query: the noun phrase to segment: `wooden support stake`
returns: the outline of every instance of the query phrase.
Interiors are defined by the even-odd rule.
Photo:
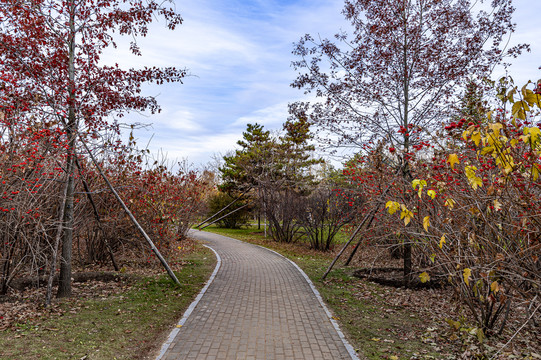
[[[128,216],[132,222],[143,236],[166,270],[171,278],[177,285],[181,285],[179,281],[174,273],[153,242],[144,230],[140,225],[134,216],[125,204],[104,173],[90,150],[84,141],[81,138],[81,142],[85,148],[89,155],[92,161],[98,170],[100,174]]]
[[[355,230],[348,241],[340,251],[334,259],[322,277],[322,280],[324,280],[330,272],[339,258],[354,239],[365,223],[369,218],[373,219],[381,203],[381,201],[386,195],[390,189],[392,185],[388,185],[384,192],[380,196],[373,210],[365,216],[361,223]]]
[[[367,214],[361,223],[355,230],[348,241],[343,247],[334,259],[322,277],[322,280],[326,280],[325,279],[332,269],[337,261],[347,248],[361,229],[364,224],[370,215],[371,214]]]
[[[77,157],[75,159],[75,163],[79,171],[86,194],[93,209],[93,213],[98,225],[99,231],[104,235],[105,233],[102,228],[101,223],[101,219],[91,193],[90,189],[86,180],[83,175],[81,167]],[[115,271],[119,271],[119,268],[116,262],[113,251],[105,235],[103,239],[105,244],[109,255],[115,270]]]
[[[240,195],[230,203],[219,211],[210,217],[204,220],[204,221],[200,223],[195,227],[199,228],[204,224],[212,219],[221,213],[232,205],[240,199],[250,190],[251,190],[252,186],[251,186],[247,189]],[[202,228],[204,228],[208,226],[219,220],[217,220],[212,223],[204,227]],[[232,213],[229,213],[227,216]],[[222,219],[223,217],[219,218]]]
[[[230,215],[236,212],[249,205],[250,204],[246,204],[242,206],[221,217],[208,224],[201,228],[198,229],[201,230],[202,230],[207,227]]]
[[[347,260],[344,264],[344,266],[348,266],[352,260],[360,245],[363,239],[361,237],[357,242],[357,243],[354,247],[350,255]],[[366,229],[370,228],[371,225],[375,217],[375,213],[374,211],[370,220],[366,226]]]

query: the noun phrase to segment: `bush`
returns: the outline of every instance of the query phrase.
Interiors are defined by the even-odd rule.
[[[246,205],[243,201],[239,200],[230,206],[225,210],[216,216],[212,221],[216,220],[223,216],[224,216],[233,211],[235,212],[225,217],[217,222],[219,227],[228,228],[239,228],[244,225],[246,225],[249,219],[249,211],[248,207],[240,208]],[[207,204],[209,211],[207,216],[210,217],[216,214],[234,201],[234,198],[225,192],[215,191],[208,199],[208,204]]]
[[[325,251],[330,250],[336,235],[342,227],[351,222],[355,216],[354,208],[347,203],[343,202],[338,193],[328,188],[321,186],[313,191],[304,201],[304,211],[300,211],[299,216],[299,221],[302,225],[309,240],[311,248]]]
[[[379,222],[381,244],[390,237],[400,238],[412,245],[419,265],[425,266],[419,280],[426,282],[438,277],[446,279],[469,310],[479,338],[502,331],[506,324],[508,311],[523,311],[523,318],[538,325],[541,315],[541,260],[539,256],[541,245],[541,131],[535,121],[541,107],[540,87],[506,88],[503,80],[497,94],[502,104],[493,110],[455,120],[432,132],[435,136],[431,142],[420,142],[413,153],[399,155],[394,148],[387,153],[380,148],[371,150],[372,157],[386,157],[381,163],[363,157],[344,172],[369,197],[373,205],[378,206],[378,199],[383,199],[386,211],[380,208],[376,216]],[[405,157],[410,161],[409,172],[413,181],[409,181],[392,166]]]

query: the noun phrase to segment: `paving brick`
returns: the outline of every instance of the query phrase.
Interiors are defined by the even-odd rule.
[[[160,360],[216,359],[262,360],[267,359],[353,359],[304,277],[288,260],[266,249],[222,236],[200,232],[192,232],[191,235],[205,242],[219,254],[222,260],[221,267],[204,295],[175,337],[172,343]]]

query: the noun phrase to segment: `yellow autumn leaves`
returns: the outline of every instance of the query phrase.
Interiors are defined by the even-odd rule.
[[[465,173],[468,179],[468,181],[471,187],[475,190],[479,187],[483,186],[482,185],[482,179],[476,175],[475,171],[478,169],[474,166],[466,166],[465,171]],[[453,170],[456,164],[460,163],[460,161],[457,154],[450,154],[447,160],[447,161]]]
[[[475,190],[479,187],[482,187],[483,183],[482,179],[476,175],[476,172],[474,172],[478,169],[474,166],[466,166],[465,170],[466,176],[471,187]]]
[[[477,128],[473,125],[463,132],[463,136],[464,140],[470,139],[479,148],[478,155],[483,156],[490,154],[494,159],[495,163],[504,175],[508,175],[520,166],[520,162],[517,164],[512,154],[512,149],[518,145],[517,139],[510,140],[502,134],[503,125],[500,123],[490,123],[482,130]],[[541,151],[541,130],[537,127],[524,127],[520,140],[529,145],[532,151]],[[468,164],[465,168],[465,174],[472,189],[476,190],[483,185],[482,177],[477,176],[477,167]],[[532,164],[530,172],[530,177],[536,182],[541,174],[541,168],[536,164]],[[458,155],[453,153],[448,156],[447,162],[453,170],[455,165],[461,163]]]
[[[406,207],[406,205],[399,203],[395,201],[388,201],[385,207],[391,215],[400,210],[400,219],[404,220],[405,227],[410,223],[414,216],[414,213]],[[422,198],[423,189],[427,186],[426,180],[416,179],[412,181],[412,185],[413,189],[418,191],[419,198]],[[427,232],[430,225],[430,216],[423,217],[423,227]],[[435,190],[431,189],[427,191],[427,195],[434,200],[437,194]],[[455,203],[455,201],[451,199],[447,199],[444,206],[448,206],[452,209]]]
[[[426,283],[426,282],[430,281],[430,277],[428,273],[426,272],[424,272],[419,275],[419,276],[422,283]]]
[[[528,84],[524,85],[521,90],[522,100],[514,102],[512,97],[517,93],[516,88],[511,89],[508,94],[507,99],[513,104],[512,109],[512,114],[514,118],[522,119],[522,120],[526,119],[527,113],[531,111],[530,107],[536,106],[541,109],[541,95],[535,93],[526,87],[532,82],[528,82]]]
[[[393,214],[399,210],[401,210],[400,220],[401,219],[403,219],[406,226],[409,224],[414,215],[410,210],[408,210],[406,206],[397,202],[393,201],[388,201],[386,204],[386,208],[388,208],[388,210],[389,214]]]
[[[455,164],[459,163],[458,155],[456,154],[450,154],[447,161],[453,170]]]
[[[472,279],[472,270],[469,268],[464,268],[463,271],[462,275],[464,282],[468,287],[470,286],[470,282]],[[494,294],[495,294],[500,291],[500,286],[497,280],[495,280],[490,283],[490,291]],[[481,279],[476,282],[481,282]]]
[[[469,282],[471,279],[471,269],[469,268],[465,268],[463,271],[463,276],[464,282],[465,282],[467,286],[469,286]]]
[[[518,164],[515,163],[515,159],[512,155],[512,149],[518,145],[518,139],[508,139],[502,132],[503,126],[500,122],[490,123],[480,129],[473,125],[464,131],[462,135],[466,142],[469,138],[479,149],[477,154],[482,156],[490,154],[494,159],[496,164],[505,176],[516,169]],[[541,130],[537,127],[523,127],[523,135],[519,137],[524,143],[529,145],[532,150],[541,150]],[[471,185],[474,190],[481,186],[482,182],[475,176],[470,166],[470,171],[466,170],[466,174]],[[460,162],[456,154],[450,154],[447,161],[453,170],[455,165]],[[539,177],[541,170],[535,163],[531,170],[531,176],[535,182]],[[524,101],[514,103],[513,108],[519,104],[524,111],[527,102]],[[521,115],[518,118],[524,119]],[[534,94],[538,97],[540,95]]]

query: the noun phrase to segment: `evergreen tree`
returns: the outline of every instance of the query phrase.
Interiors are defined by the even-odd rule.
[[[219,168],[219,172],[221,173],[222,183],[219,187],[221,191],[231,194],[238,193],[244,191],[250,187],[256,185],[258,180],[267,169],[266,162],[275,146],[269,131],[263,129],[263,125],[255,124],[248,124],[245,132],[243,132],[243,139],[236,142],[241,148],[235,151],[234,154],[224,156],[224,165]]]

